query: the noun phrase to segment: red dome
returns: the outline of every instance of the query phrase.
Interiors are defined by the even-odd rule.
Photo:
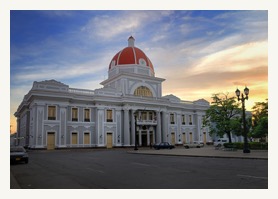
[[[128,41],[129,41],[129,46],[118,52],[112,59],[109,65],[109,71],[113,66],[122,65],[135,65],[133,64],[149,67],[154,74],[154,69],[152,64],[150,60],[140,48],[134,47],[134,38],[131,36]]]

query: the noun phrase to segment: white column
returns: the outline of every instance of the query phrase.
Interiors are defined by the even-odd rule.
[[[177,116],[176,119],[177,129],[176,142],[180,144],[182,140],[181,127],[181,115],[182,114],[178,113],[175,115]]]
[[[123,130],[122,125],[122,110],[116,110],[116,140],[117,146],[122,146],[122,128]]]
[[[197,141],[201,141],[202,136],[201,133],[201,116],[197,114],[193,116],[196,116],[194,117],[195,121],[194,120],[195,123],[196,129],[197,133],[196,131],[197,135]]]
[[[58,135],[59,141],[59,145],[62,146],[66,146],[66,137],[67,121],[67,107],[63,106],[60,106],[60,125]]]
[[[128,108],[125,108],[124,111],[124,146],[130,146],[130,137],[129,133],[130,135],[129,128],[129,112]]]
[[[135,111],[133,109],[131,112],[131,145],[135,145],[135,120],[134,115]]]
[[[163,142],[167,141],[167,137],[168,131],[167,126],[168,128],[168,121],[166,115],[167,114],[166,111],[163,111],[162,114],[162,141],[165,141]]]
[[[156,117],[157,123],[156,130],[155,134],[156,132],[156,142],[159,143],[161,142],[161,127],[162,123],[161,122],[161,118],[160,111],[157,111],[156,114],[157,119]]]
[[[44,135],[43,136],[44,130],[44,109],[43,105],[38,105],[37,108],[36,123],[37,121],[36,126],[36,146],[42,147],[43,143],[43,139]],[[55,147],[56,145],[56,144],[55,142]],[[57,114],[56,117],[57,119]],[[56,138],[55,141],[56,142]]]
[[[104,135],[105,137],[104,132],[105,134],[104,130],[104,126],[105,114],[104,108],[102,108],[98,107],[97,110],[96,127],[96,142],[98,146],[104,146]]]

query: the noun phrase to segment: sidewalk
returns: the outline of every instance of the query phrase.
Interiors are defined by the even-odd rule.
[[[245,159],[243,158],[252,159],[263,159],[267,160],[268,158],[268,151],[266,150],[253,150],[252,149],[250,153],[245,153],[244,154],[242,150],[232,151],[228,151],[221,149],[216,150],[213,146],[206,146],[202,148],[195,148],[185,149],[185,148],[181,146],[171,150],[167,149],[162,149],[158,150],[147,148],[139,148],[139,150],[131,150],[127,152],[129,153],[138,154],[159,155],[183,156],[196,157],[201,157],[222,158],[238,158]]]

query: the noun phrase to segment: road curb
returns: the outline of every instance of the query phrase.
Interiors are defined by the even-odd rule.
[[[258,157],[254,156],[256,157],[233,156],[228,156],[212,155],[201,155],[191,154],[193,155],[187,154],[175,154],[159,153],[154,153],[144,152],[140,152],[136,151],[136,152],[131,151],[127,151],[127,153],[133,154],[150,155],[154,155],[171,156],[176,156],[193,157],[198,157],[215,158],[226,158],[243,159],[255,159],[268,160],[268,157]]]

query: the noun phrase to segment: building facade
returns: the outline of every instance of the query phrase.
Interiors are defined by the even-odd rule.
[[[117,147],[131,147],[136,145],[145,146],[164,141],[177,145],[187,142],[197,141],[206,142],[211,140],[207,127],[202,127],[202,119],[206,111],[209,107],[209,103],[203,99],[192,101],[184,101],[173,95],[162,96],[162,82],[166,79],[156,77],[152,63],[143,51],[134,45],[135,41],[132,35],[128,40],[128,46],[117,53],[112,59],[109,65],[108,78],[104,81],[100,83],[103,87],[99,89],[92,90],[72,88],[67,85],[55,80],[49,80],[38,82],[35,81],[31,89],[24,97],[15,114],[17,118],[17,131],[19,136],[25,138],[20,140],[20,145],[25,145],[31,148],[37,148],[50,149],[76,147],[104,147],[108,148]]]

